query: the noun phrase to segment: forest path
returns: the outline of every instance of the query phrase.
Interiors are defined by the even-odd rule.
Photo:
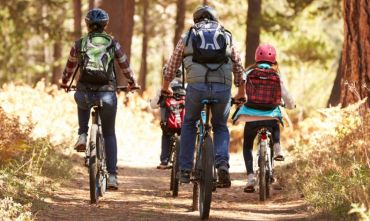
[[[106,193],[98,205],[90,205],[87,169],[81,165],[82,159],[74,155],[73,161],[75,165],[74,169],[76,174],[71,180],[65,183],[58,188],[52,197],[47,200],[47,207],[37,213],[37,220],[199,220],[199,211],[191,212],[192,185],[180,185],[179,198],[173,198],[169,190],[169,180],[170,170],[155,170],[158,155],[154,155],[146,159],[152,159],[144,162],[131,157],[129,161],[119,164],[119,190]],[[314,220],[307,211],[303,201],[285,195],[280,191],[273,191],[273,197],[265,203],[260,203],[258,199],[258,193],[249,194],[242,192],[245,182],[244,163],[241,154],[232,154],[230,159],[232,184],[231,189],[219,189],[214,193],[211,207],[210,220]]]

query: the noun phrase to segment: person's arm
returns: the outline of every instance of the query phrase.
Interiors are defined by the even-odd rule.
[[[180,39],[175,48],[173,53],[172,54],[170,59],[167,64],[167,67],[163,74],[163,81],[162,90],[167,92],[171,93],[170,84],[171,81],[175,78],[176,72],[180,67],[182,62],[185,46],[183,42],[183,39]]]
[[[294,98],[292,97],[286,88],[282,79],[280,77],[280,82],[282,98],[284,102],[286,108],[289,109],[294,109],[296,106]]]
[[[236,99],[246,99],[245,90],[244,83],[245,85],[245,80],[243,79],[243,75],[244,69],[241,63],[241,59],[239,54],[237,50],[236,50],[234,46],[232,46],[231,49],[231,58],[233,67],[234,81],[235,86],[239,88],[238,89],[237,95],[233,98]]]
[[[120,68],[125,77],[128,79],[128,82],[130,86],[135,86],[136,84],[135,74],[134,73],[130,66],[127,55],[124,53],[119,43],[117,42],[115,42],[115,58],[118,62]]]
[[[76,47],[75,45],[71,48],[69,57],[63,72],[62,77],[62,83],[63,85],[67,85],[72,75],[77,67],[78,61],[78,57]]]

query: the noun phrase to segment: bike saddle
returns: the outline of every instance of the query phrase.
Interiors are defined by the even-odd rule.
[[[205,105],[208,104],[214,104],[220,102],[216,99],[205,99],[200,102]]]

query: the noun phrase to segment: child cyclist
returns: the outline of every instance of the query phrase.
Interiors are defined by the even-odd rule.
[[[245,89],[247,97],[247,101],[238,111],[233,120],[245,122],[244,134],[243,153],[245,163],[247,172],[247,183],[244,192],[253,192],[255,191],[254,187],[256,182],[253,169],[253,157],[252,153],[254,140],[260,127],[267,127],[271,128],[273,142],[274,160],[279,161],[283,161],[284,157],[280,143],[280,133],[279,122],[283,118],[279,106],[283,100],[286,108],[291,109],[295,108],[295,102],[285,87],[280,75],[276,58],[276,51],[274,47],[268,44],[258,46],[256,50],[255,55],[255,64],[248,68],[245,73]]]
[[[180,67],[176,73],[175,79],[171,81],[170,86],[173,91],[173,96],[167,98],[162,95],[162,91],[158,90],[155,98],[151,100],[150,106],[154,109],[160,107],[162,135],[161,144],[160,164],[157,167],[157,169],[168,169],[170,168],[168,164],[170,160],[171,148],[171,138],[176,132],[179,136],[181,132],[181,127],[183,120],[185,109],[185,97],[186,93],[184,87],[182,83],[182,72]],[[166,69],[166,65],[163,69],[163,73]]]

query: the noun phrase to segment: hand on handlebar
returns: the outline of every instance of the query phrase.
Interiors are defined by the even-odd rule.
[[[231,104],[234,105],[234,104],[238,106],[236,107],[239,107],[243,105],[246,101],[246,97],[244,96],[236,96],[232,98]]]
[[[169,96],[173,96],[173,92],[172,88],[168,87],[170,88],[162,88],[161,91],[161,95],[167,96],[171,97]]]

